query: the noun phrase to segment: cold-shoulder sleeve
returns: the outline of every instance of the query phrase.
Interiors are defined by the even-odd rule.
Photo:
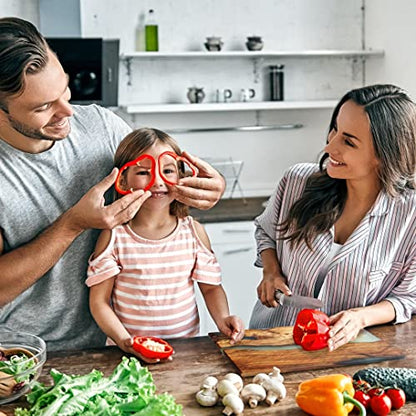
[[[197,251],[195,265],[191,276],[194,280],[202,283],[218,285],[222,282],[220,265],[219,264],[214,253],[203,247]]]
[[[196,255],[195,264],[191,276],[192,279],[198,282],[209,284],[218,285],[222,283],[221,271],[220,266],[214,253],[205,246],[198,234],[192,217],[188,216],[186,220],[188,220],[191,231],[195,238],[196,244]]]
[[[88,262],[87,277],[85,284],[89,287],[96,285],[106,280],[115,276],[120,273],[121,268],[118,261],[118,257],[114,249],[115,234],[114,230],[112,230],[110,242],[104,251],[100,255],[93,259],[92,260],[93,255],[91,256]]]

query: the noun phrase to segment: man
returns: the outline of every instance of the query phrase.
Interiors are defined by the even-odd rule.
[[[114,183],[117,173],[115,168],[108,176],[113,164],[113,155],[119,142],[131,129],[126,123],[110,111],[95,105],[87,106],[71,106],[68,78],[55,55],[48,47],[45,40],[31,23],[17,18],[1,18],[0,23],[0,297],[0,328],[34,333],[44,338],[50,350],[102,346],[105,338],[91,317],[88,306],[88,290],[84,283],[88,257],[92,253],[98,229],[111,228],[131,220],[147,197],[142,191],[136,191],[106,206],[104,202],[104,194]],[[195,207],[205,209],[215,205],[224,190],[224,181],[215,170],[203,161],[188,155],[200,172],[198,178],[186,178],[175,190],[178,200]]]

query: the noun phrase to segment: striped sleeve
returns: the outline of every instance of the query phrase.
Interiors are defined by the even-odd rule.
[[[87,276],[86,282],[85,282],[88,287],[99,284],[105,280],[114,277],[120,273],[121,268],[117,260],[117,257],[114,251],[114,246],[115,234],[112,230],[111,238],[109,244],[106,248],[100,255],[93,259],[92,260],[92,255],[88,263]]]
[[[412,314],[416,314],[416,244],[412,251],[412,255],[409,257],[409,261],[404,265],[400,282],[392,291],[386,300],[390,301],[395,309],[396,315],[394,323],[396,324],[405,322],[411,319]]]
[[[197,254],[196,259],[195,266],[192,273],[192,279],[199,282],[209,284],[218,285],[222,282],[220,266],[216,258],[215,254],[207,250],[200,250]]]
[[[276,231],[278,224],[284,220],[285,214],[282,218],[282,206],[285,205],[285,212],[288,211],[294,202],[302,195],[307,178],[317,170],[317,165],[304,163],[295,165],[288,169],[284,174],[272,196],[271,196],[263,213],[255,219],[255,237],[257,245],[257,257],[255,262],[255,266],[262,267],[261,252],[269,248],[276,249]]]
[[[198,282],[209,284],[218,285],[222,283],[221,270],[218,262],[214,253],[205,246],[198,233],[195,227],[194,221],[192,217],[188,215],[187,219],[191,230],[195,238],[195,249],[196,251],[194,267],[191,274],[192,279]]]

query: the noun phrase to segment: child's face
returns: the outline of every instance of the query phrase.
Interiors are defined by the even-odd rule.
[[[153,195],[146,202],[153,200],[163,201],[169,204],[174,200],[173,196],[166,181],[173,183],[177,183],[179,179],[179,172],[178,165],[175,159],[170,156],[164,156],[159,159],[159,156],[166,151],[174,152],[171,146],[161,142],[157,142],[147,149],[145,153],[153,157],[155,161],[154,171],[152,171],[152,161],[148,158],[141,159],[139,167],[135,165],[128,168],[124,177],[124,187],[128,189],[145,189],[154,176],[154,182],[149,190]],[[160,176],[163,175],[164,179]]]

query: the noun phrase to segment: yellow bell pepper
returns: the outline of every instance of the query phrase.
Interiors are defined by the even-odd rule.
[[[351,377],[341,374],[323,376],[309,380],[300,383],[296,397],[296,402],[301,409],[307,413],[314,416],[347,416],[353,409],[355,405],[360,411],[359,416],[366,416],[366,411],[364,406],[353,397],[355,392],[352,383]]]

